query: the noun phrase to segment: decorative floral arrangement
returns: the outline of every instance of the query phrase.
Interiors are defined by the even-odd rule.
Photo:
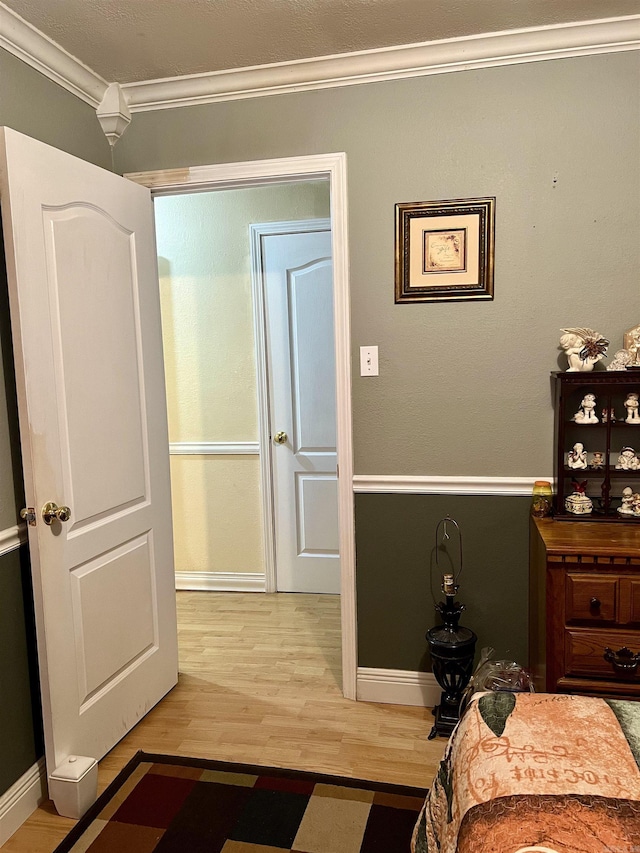
[[[568,372],[591,371],[595,363],[603,358],[610,343],[599,333],[589,328],[576,327],[561,329],[563,334],[560,340],[560,345],[565,351],[568,362]]]

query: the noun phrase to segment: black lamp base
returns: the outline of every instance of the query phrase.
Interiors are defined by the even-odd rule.
[[[450,736],[460,717],[460,705],[464,691],[471,677],[477,638],[474,632],[457,624],[464,606],[453,600],[453,595],[446,594],[446,603],[441,602],[435,609],[442,615],[444,624],[436,626],[428,631],[426,637],[430,650],[434,675],[442,691],[439,705],[434,708],[433,713],[435,718],[433,727],[429,735],[429,740],[439,736]]]
[[[434,718],[434,723],[430,733],[427,739],[431,740],[438,736],[449,737],[459,720],[459,704],[454,704],[447,702],[445,692],[443,691],[440,702],[432,711]]]

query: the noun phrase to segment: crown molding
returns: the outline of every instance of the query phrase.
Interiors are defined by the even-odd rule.
[[[131,113],[314,90],[516,64],[640,49],[640,15],[492,33],[258,66],[171,78],[120,84],[120,90]],[[0,46],[97,110],[110,84],[30,24],[0,2]]]
[[[68,53],[61,47],[7,7],[0,3],[0,47],[12,54],[48,78],[96,109],[102,101],[108,86],[107,82],[87,66]]]
[[[132,113],[329,88],[538,61],[640,49],[640,15],[494,33],[416,44],[194,75],[121,84]]]

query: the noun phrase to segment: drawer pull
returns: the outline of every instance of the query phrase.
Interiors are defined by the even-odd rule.
[[[604,658],[607,662],[611,663],[615,671],[622,674],[634,674],[640,664],[640,653],[634,654],[628,647],[624,647],[615,652],[607,646],[604,653]]]
[[[590,600],[590,605],[592,609],[599,609],[601,605],[601,600],[596,597],[592,597]]]

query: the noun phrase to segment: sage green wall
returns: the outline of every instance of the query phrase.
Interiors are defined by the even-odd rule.
[[[0,795],[10,788],[42,755],[41,719],[38,698],[30,579],[27,550],[26,546],[0,556]],[[0,125],[7,126],[104,167],[111,168],[110,151],[93,109],[0,48]],[[15,395],[15,386],[4,259],[0,257],[0,494],[0,531],[17,525],[19,509],[23,504],[23,489]]]
[[[35,654],[35,641],[31,603],[30,574],[26,549],[19,549],[0,556],[0,697],[0,795],[10,788],[37,760],[43,753],[40,707],[38,700]]]
[[[450,525],[448,554],[440,552],[437,566],[435,562],[436,530],[439,521],[448,514],[458,522],[462,533],[463,568],[458,598],[466,605],[460,624],[472,629],[478,635],[477,652],[486,645],[494,648],[498,659],[508,657],[526,665],[528,661],[527,615],[528,601],[528,533],[530,501],[529,497],[434,495],[357,494],[356,499],[358,635],[358,666],[423,672],[431,669],[425,636],[427,630],[441,621],[435,614],[430,581],[436,601],[442,601],[441,574],[452,567],[456,573],[460,567],[457,532]],[[437,542],[442,544],[442,527]]]
[[[102,131],[94,109],[6,51],[0,49],[0,126],[7,126],[41,141],[108,169],[112,168],[110,147]]]
[[[546,476],[552,472],[552,414],[548,373],[558,367],[559,328],[570,325],[593,326],[620,348],[623,331],[639,321],[640,222],[640,53],[631,52],[551,61],[138,114],[116,148],[116,166],[123,172],[210,163],[342,151],[347,153],[354,369],[359,345],[379,345],[380,377],[353,378],[355,471],[359,474]],[[478,303],[393,305],[394,203],[487,195],[497,197],[495,301]]]

